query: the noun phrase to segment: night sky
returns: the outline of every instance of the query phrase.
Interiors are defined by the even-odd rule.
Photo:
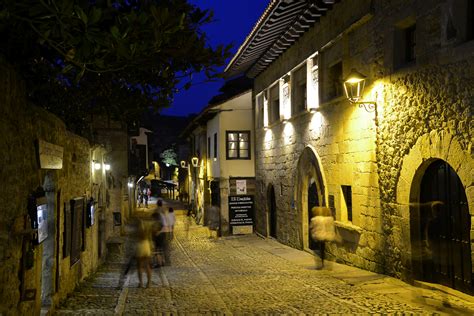
[[[194,4],[204,9],[213,9],[215,22],[208,25],[203,29],[207,34],[213,46],[221,43],[226,44],[233,43],[232,53],[234,54],[243,42],[269,3],[269,0],[240,0],[236,1],[226,0],[190,0],[189,2]],[[222,85],[224,81],[198,84],[185,91],[180,92],[175,95],[173,106],[161,112],[165,115],[186,116],[192,113],[199,113],[206,106],[208,101],[215,95],[218,94],[218,90]],[[204,77],[195,76],[194,81],[199,83]],[[225,67],[221,67],[223,72]]]

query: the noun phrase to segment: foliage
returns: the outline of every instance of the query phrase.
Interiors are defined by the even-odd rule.
[[[174,166],[178,166],[177,159],[177,154],[173,148],[171,148],[164,150],[160,155],[160,157],[165,165]]]
[[[170,104],[174,92],[190,87],[193,73],[204,72],[209,80],[215,79],[218,69],[229,55],[230,46],[219,45],[215,47],[210,46],[202,27],[212,21],[212,13],[189,4],[186,0],[1,0],[0,5],[0,53],[8,62],[16,65],[27,82],[29,94],[33,102],[57,114],[69,124],[75,122],[78,126],[90,120],[90,115],[108,113],[112,118],[124,121],[136,119],[149,106],[157,110]]]

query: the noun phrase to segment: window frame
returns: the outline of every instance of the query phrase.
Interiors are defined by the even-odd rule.
[[[217,142],[218,140],[217,133],[218,132],[214,133],[214,145],[213,143],[214,147],[213,145],[214,149],[214,153],[213,157],[215,161],[217,158],[218,145]]]
[[[209,135],[207,138],[207,145],[208,157],[212,156],[211,155],[211,138]]]
[[[352,223],[353,221],[353,197],[352,186],[348,185],[341,185],[341,191],[343,200],[347,214],[346,213],[347,219],[347,221]]]
[[[302,113],[307,110],[307,95],[308,91],[307,86],[307,62],[305,59],[305,62],[301,64],[297,67],[291,72],[292,76],[291,83],[291,108],[292,116]],[[304,87],[304,89],[301,88]]]
[[[326,80],[325,93],[324,93],[326,101],[330,101],[337,98],[343,96],[343,80],[343,65],[342,60],[338,60],[327,67],[326,74]],[[336,75],[336,69],[338,73]]]
[[[269,117],[268,121],[269,125],[275,124],[276,123],[280,121],[280,114],[281,116],[280,109],[281,98],[280,93],[280,85],[279,80],[275,84],[269,87],[268,92],[269,90],[269,94],[268,107],[269,113],[268,117]],[[275,95],[277,95],[276,99]]]
[[[251,131],[249,130],[227,130],[226,133],[226,137],[225,141],[226,145],[226,160],[250,160],[251,158]],[[236,134],[237,132],[237,139],[241,138],[240,137],[240,134],[247,134],[248,142],[248,153],[247,157],[241,157],[240,154],[240,141],[238,140],[234,142],[237,144],[237,148],[235,149],[237,153],[237,157],[230,157],[229,154],[230,147],[229,134]]]

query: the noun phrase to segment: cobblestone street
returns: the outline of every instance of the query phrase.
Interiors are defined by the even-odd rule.
[[[175,237],[172,243],[172,265],[153,269],[152,284],[150,288],[139,288],[136,269],[132,268],[128,274],[123,274],[128,261],[127,256],[116,253],[89,279],[84,282],[71,297],[66,300],[57,311],[57,315],[86,314],[118,315],[205,314],[209,315],[276,314],[459,314],[474,315],[474,300],[468,295],[414,287],[393,278],[330,262],[324,270],[314,270],[314,259],[311,254],[290,248],[270,239],[263,239],[255,235],[238,236],[215,239],[210,237],[207,228],[193,225],[186,229],[184,212],[177,211],[177,224],[175,228]],[[150,208],[145,215],[152,213]]]

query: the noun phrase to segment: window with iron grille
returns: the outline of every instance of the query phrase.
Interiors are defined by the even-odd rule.
[[[239,159],[250,159],[251,152],[250,151],[250,131],[226,131],[226,157],[228,160]]]

